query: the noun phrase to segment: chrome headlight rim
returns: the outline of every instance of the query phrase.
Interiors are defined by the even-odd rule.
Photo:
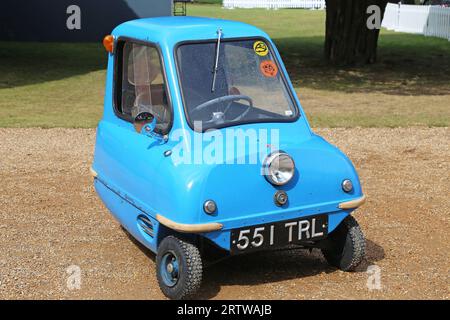
[[[272,153],[268,155],[264,161],[263,166],[263,174],[267,181],[272,184],[276,186],[282,186],[288,184],[292,179],[295,175],[295,167],[296,169],[295,163],[291,156],[287,153],[281,150],[273,152]],[[277,158],[279,158],[280,157],[287,157],[292,164],[291,168],[290,169],[291,173],[289,178],[283,181],[278,181],[273,178],[272,165]]]

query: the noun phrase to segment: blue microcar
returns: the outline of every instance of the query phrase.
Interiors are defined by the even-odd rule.
[[[102,201],[127,232],[156,254],[157,279],[163,293],[171,299],[191,298],[200,288],[204,266],[216,253],[223,257],[257,251],[290,248],[319,248],[329,264],[347,271],[354,270],[365,256],[365,241],[361,230],[351,213],[365,202],[358,176],[350,160],[339,150],[311,131],[279,53],[269,36],[258,28],[240,22],[194,17],[164,17],[129,21],[118,26],[103,42],[108,54],[108,59],[104,113],[98,126],[92,172],[95,188]]]

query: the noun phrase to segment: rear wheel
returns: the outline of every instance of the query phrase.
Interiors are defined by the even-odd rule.
[[[169,236],[163,239],[159,247],[156,259],[157,273],[157,277],[160,288],[164,295],[171,299],[185,299],[192,298],[196,293],[200,287],[202,278],[202,260],[198,248],[193,244],[180,239],[174,236]]]
[[[361,263],[365,256],[365,239],[362,231],[358,223],[352,216],[347,216],[341,223],[328,237],[326,241],[326,245],[321,249],[324,256],[328,263],[344,271],[354,271],[359,264]]]

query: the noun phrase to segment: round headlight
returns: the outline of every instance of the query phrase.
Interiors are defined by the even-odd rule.
[[[264,162],[263,169],[264,175],[269,182],[275,185],[279,186],[287,184],[294,176],[295,168],[295,164],[292,158],[287,154],[283,152],[279,151],[280,152],[275,152],[269,155]]]

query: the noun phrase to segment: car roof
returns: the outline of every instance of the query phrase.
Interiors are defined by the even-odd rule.
[[[173,45],[179,42],[186,41],[214,39],[217,38],[217,30],[222,28],[222,35],[223,39],[230,38],[253,37],[261,37],[268,38],[267,34],[255,26],[240,22],[213,18],[179,16],[177,17],[167,17],[147,18],[128,21],[121,24],[114,29],[112,34],[116,37],[126,37],[163,44]]]

